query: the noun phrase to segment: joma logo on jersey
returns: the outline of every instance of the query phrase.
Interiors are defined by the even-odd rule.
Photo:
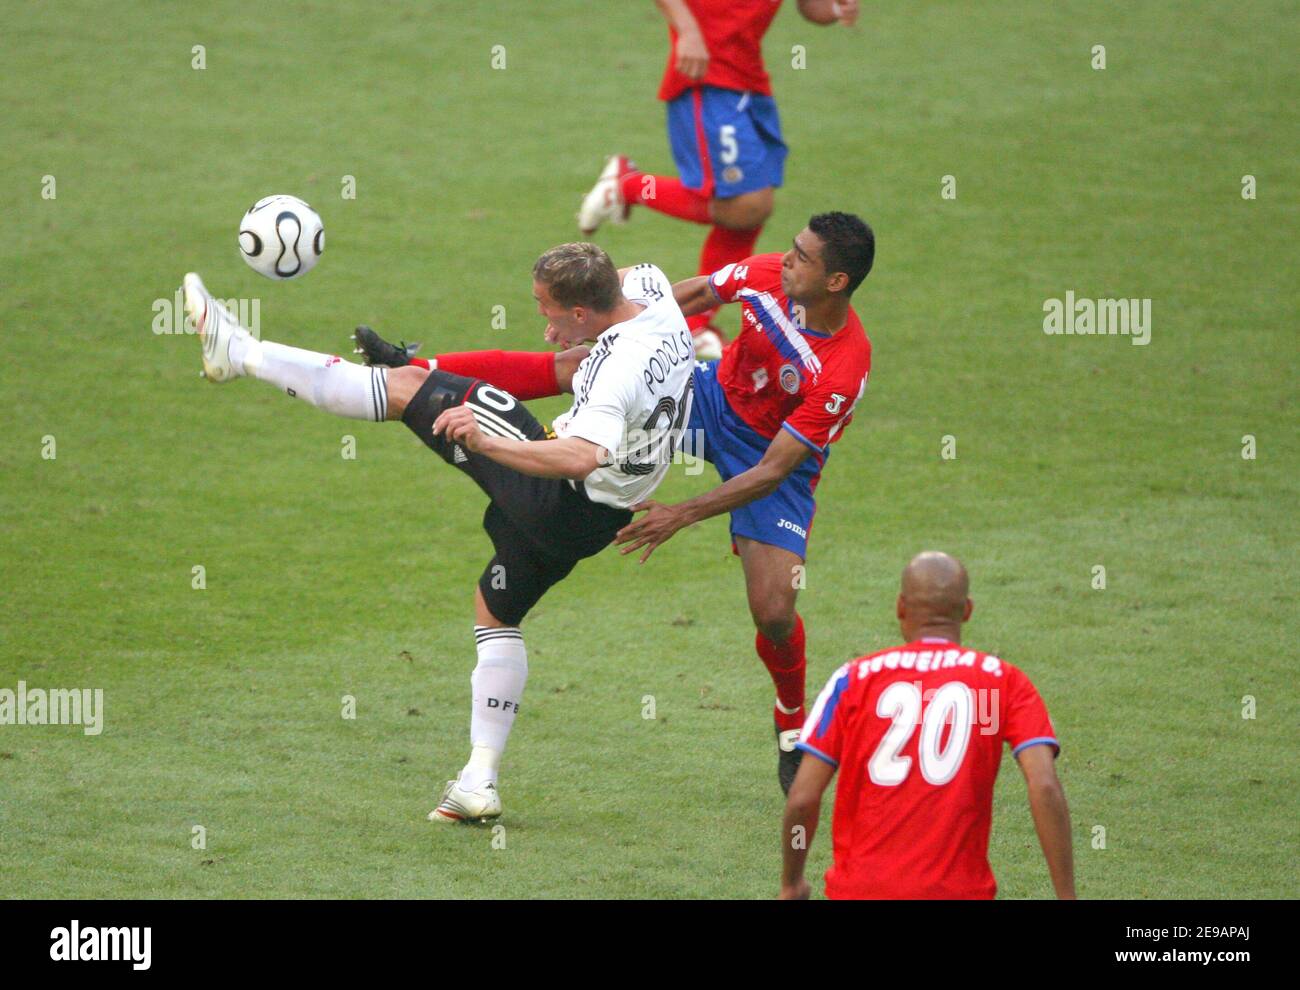
[[[826,403],[824,409],[831,414],[835,414],[839,412],[844,402],[847,401],[847,397],[836,393],[832,393],[831,401]]]
[[[806,529],[789,520],[782,518],[776,524],[777,528],[787,529],[795,533],[804,539],[807,539],[807,533]]]

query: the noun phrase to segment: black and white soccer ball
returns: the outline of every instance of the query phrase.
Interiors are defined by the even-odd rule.
[[[324,234],[322,219],[305,201],[291,195],[273,195],[257,201],[243,216],[239,231],[239,244],[242,257],[254,270],[271,279],[284,280],[304,275],[314,267],[324,249]]]

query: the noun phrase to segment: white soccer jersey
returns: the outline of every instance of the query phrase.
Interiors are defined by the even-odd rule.
[[[671,284],[660,268],[645,262],[630,269],[622,284],[625,297],[646,307],[632,319],[614,325],[600,335],[589,356],[577,367],[573,379],[575,401],[571,409],[553,422],[558,437],[579,437],[607,450],[605,463],[582,482],[590,500],[625,509],[650,497],[667,472],[690,414],[694,348],[690,331],[674,299]]]

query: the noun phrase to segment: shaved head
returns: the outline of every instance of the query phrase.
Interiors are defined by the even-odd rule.
[[[916,555],[903,570],[897,612],[905,634],[911,640],[940,627],[957,629],[970,615],[969,584],[967,572],[959,560],[943,552],[929,551]]]

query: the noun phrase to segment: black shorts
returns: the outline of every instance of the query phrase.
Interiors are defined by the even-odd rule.
[[[479,588],[494,618],[516,627],[547,590],[568,575],[578,561],[596,553],[611,543],[615,534],[633,517],[629,511],[590,501],[582,485],[565,479],[537,478],[514,470],[432,434],[433,423],[444,409],[468,403],[483,432],[523,441],[545,440],[553,436],[510,394],[487,383],[434,369],[404,410],[403,421],[431,450],[472,478],[491,500],[482,521],[496,551],[479,580]]]

